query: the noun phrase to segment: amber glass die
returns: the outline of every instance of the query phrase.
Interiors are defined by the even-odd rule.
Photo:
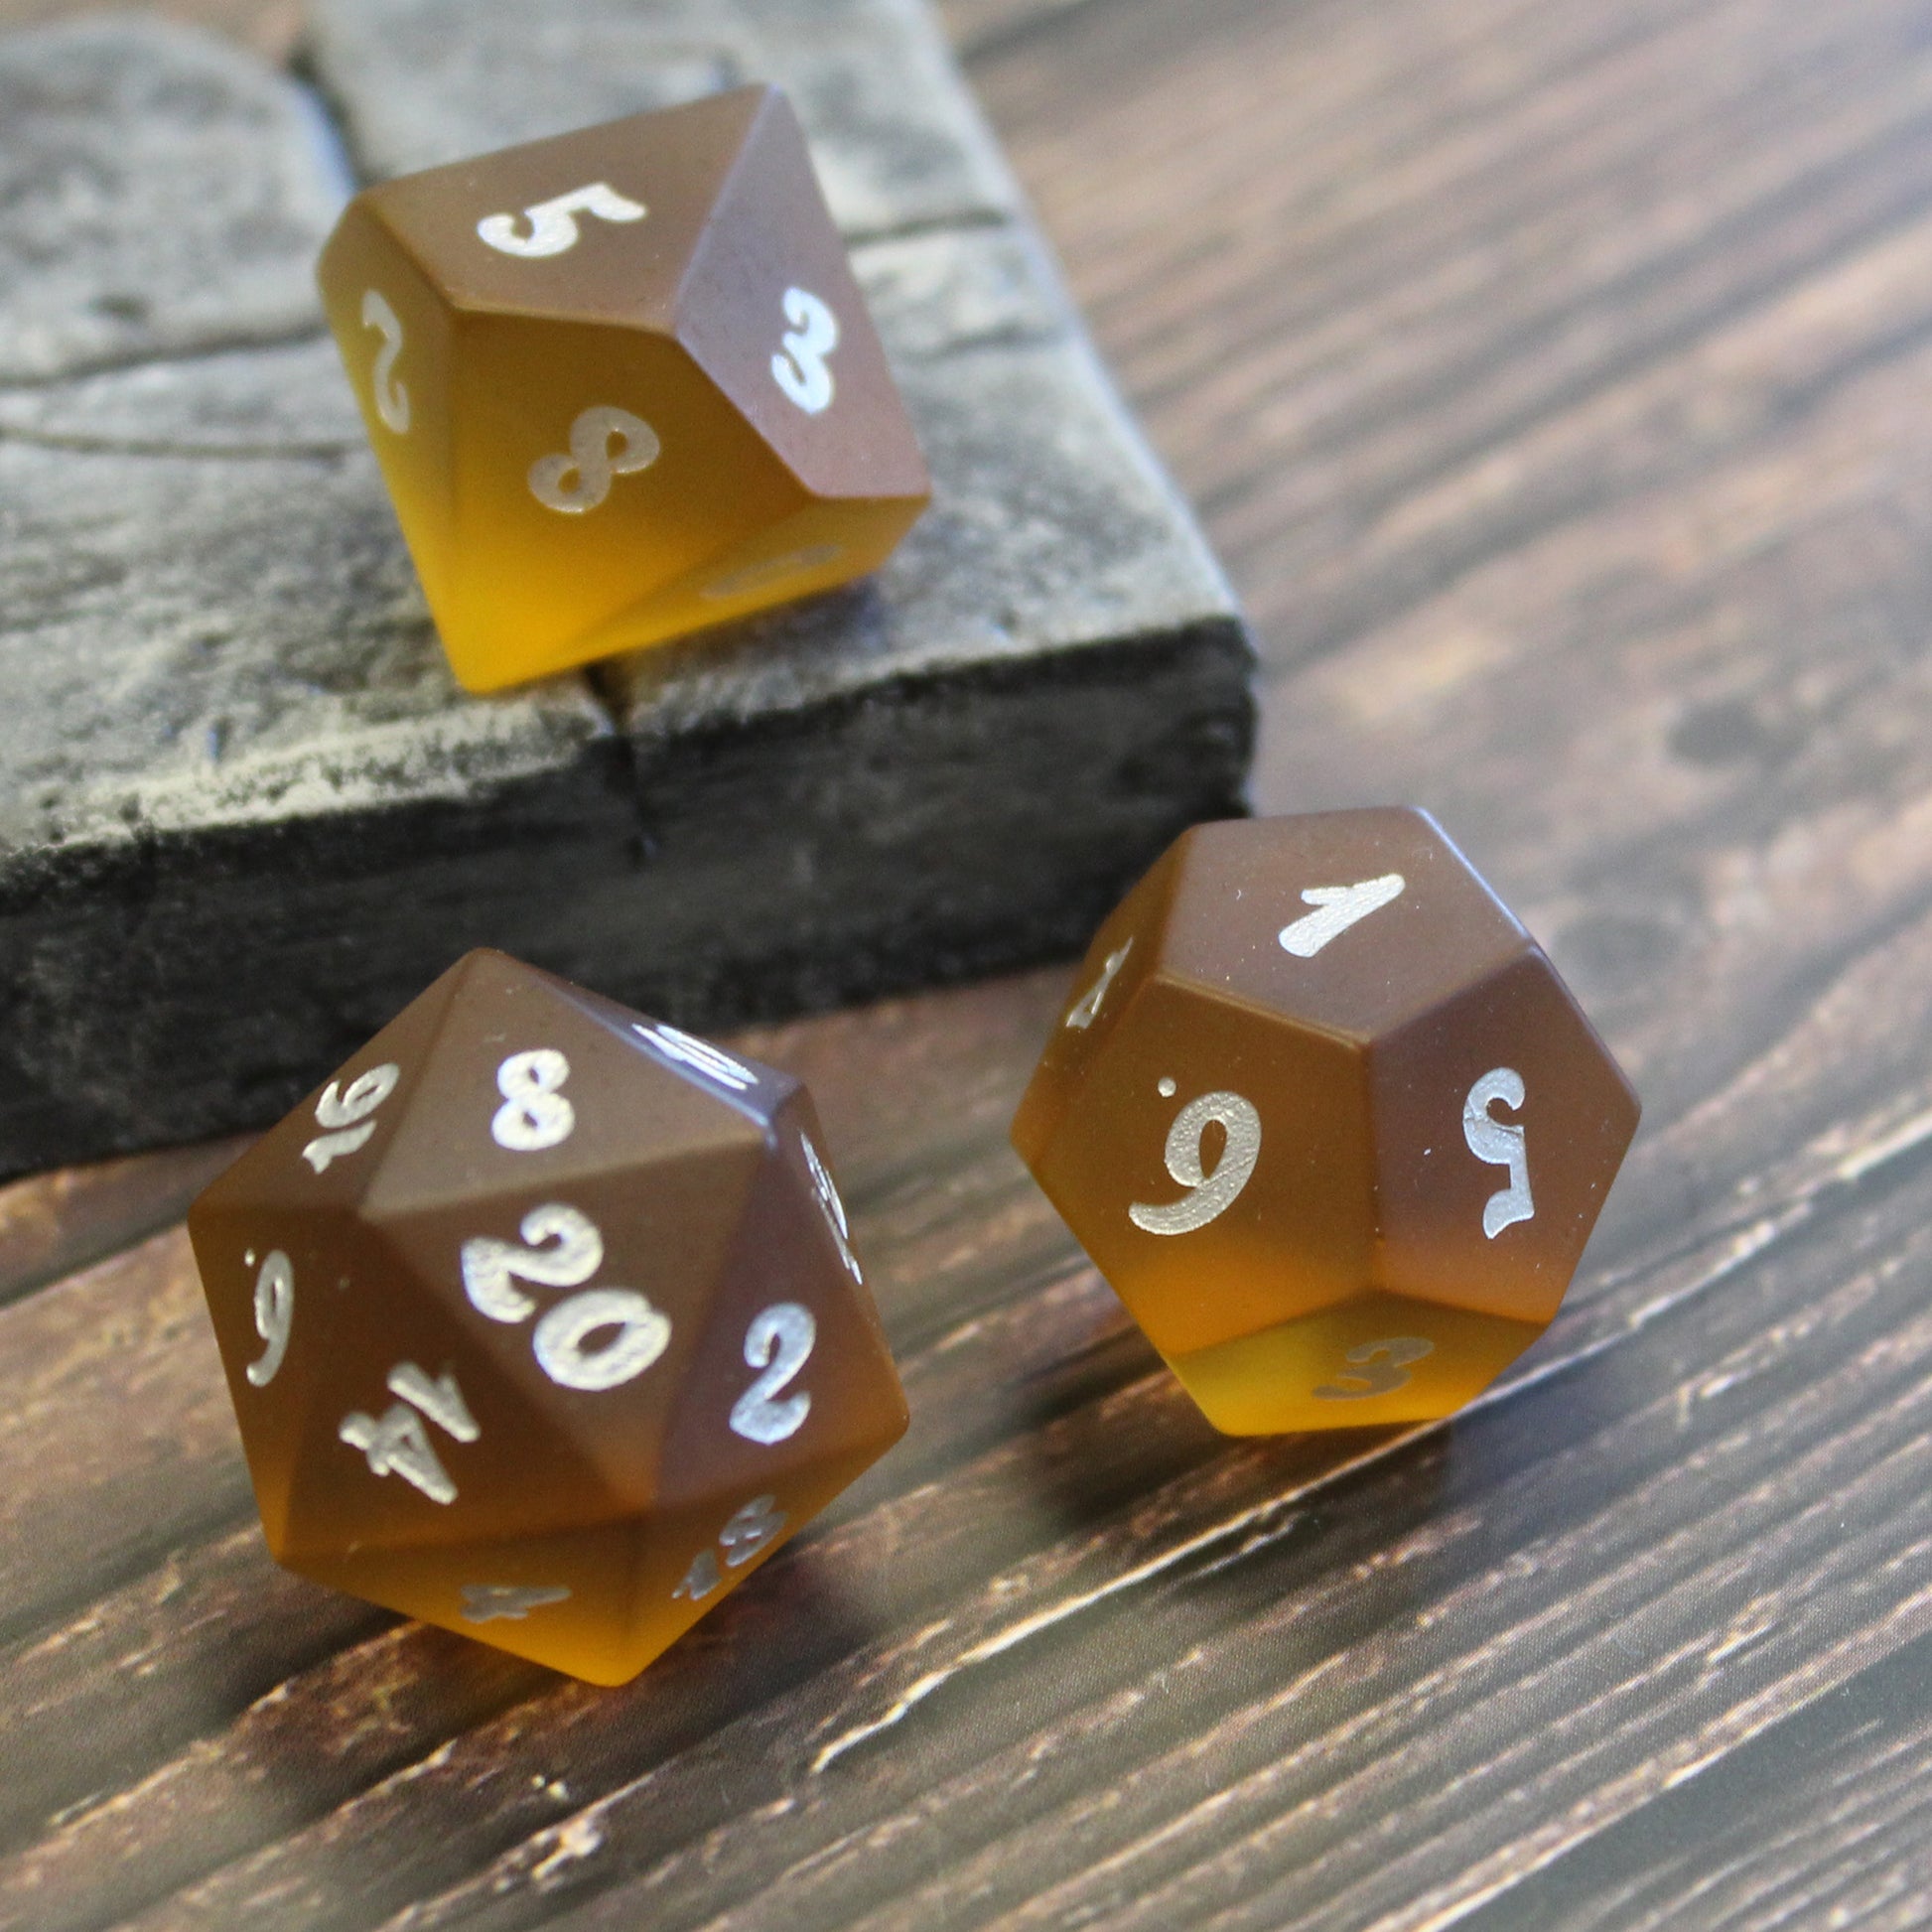
[[[1102,927],[1013,1123],[1014,1144],[1094,1261],[1215,1426],[1237,1435],[1408,1421],[1448,1415],[1496,1377],[1553,1319],[1638,1121],[1637,1098],[1542,951],[1425,812],[1383,809],[1204,825],[1182,835]]]

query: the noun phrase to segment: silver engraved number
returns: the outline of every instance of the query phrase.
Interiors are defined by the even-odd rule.
[[[696,1556],[683,1578],[672,1592],[673,1600],[683,1598],[697,1603],[720,1586],[722,1577],[715,1554],[708,1547]]]
[[[580,240],[579,212],[612,223],[631,223],[646,217],[647,207],[618,193],[607,183],[595,182],[526,208],[522,214],[529,224],[528,235],[519,232],[516,214],[494,213],[480,220],[476,230],[484,243],[498,252],[526,259],[546,258],[567,252]]]
[[[739,1568],[752,1560],[781,1532],[788,1518],[776,1508],[775,1496],[763,1494],[738,1509],[722,1528],[717,1542],[725,1552],[726,1567]],[[707,1547],[696,1556],[672,1593],[672,1598],[699,1602],[720,1586],[723,1580],[715,1552]]]
[[[671,1336],[671,1322],[644,1296],[626,1288],[603,1288],[574,1295],[552,1308],[536,1324],[532,1351],[548,1376],[559,1385],[586,1392],[604,1392],[633,1380],[660,1359]],[[586,1347],[593,1336],[604,1330],[616,1330],[600,1349]]]
[[[813,416],[824,411],[834,398],[835,384],[825,359],[840,342],[840,327],[832,310],[816,295],[795,286],[784,291],[783,312],[792,329],[783,335],[781,350],[771,357],[771,374],[782,392],[801,410]]]
[[[787,1522],[786,1514],[776,1509],[776,1497],[764,1494],[744,1505],[730,1518],[720,1533],[718,1542],[725,1551],[727,1567],[738,1568],[748,1563],[776,1538]]]
[[[432,1501],[445,1506],[455,1501],[458,1488],[439,1458],[423,1423],[427,1418],[461,1444],[475,1443],[481,1435],[452,1373],[434,1379],[413,1363],[403,1362],[391,1369],[385,1386],[399,1399],[378,1419],[356,1411],[345,1418],[339,1428],[339,1439],[364,1454],[371,1472],[379,1477],[397,1473]]]
[[[1108,955],[1099,978],[1077,1002],[1068,1014],[1064,1023],[1066,1028],[1083,1031],[1089,1029],[1098,1017],[1108,992],[1131,951],[1133,944],[1131,940]]]
[[[745,1363],[763,1372],[733,1406],[729,1418],[731,1430],[747,1440],[768,1447],[794,1436],[809,1415],[812,1397],[804,1390],[777,1400],[811,1355],[816,1339],[816,1322],[810,1311],[795,1303],[781,1303],[765,1309],[752,1320],[744,1342]]]
[[[1173,1236],[1201,1229],[1225,1212],[1245,1187],[1255,1170],[1263,1133],[1259,1113],[1249,1100],[1227,1090],[1208,1093],[1182,1107],[1166,1139],[1165,1162],[1170,1176],[1190,1191],[1177,1201],[1166,1204],[1132,1203],[1128,1212],[1135,1225],[1152,1234]],[[1225,1129],[1225,1143],[1219,1160],[1211,1173],[1204,1169],[1202,1155],[1205,1130],[1213,1122]]]
[[[589,1280],[603,1264],[604,1246],[600,1230],[586,1215],[563,1203],[548,1203],[531,1209],[519,1226],[524,1248],[492,1237],[476,1237],[464,1242],[459,1256],[467,1296],[478,1311],[494,1320],[513,1324],[527,1319],[535,1312],[537,1304],[512,1286],[513,1278],[552,1288],[574,1288]]]
[[[463,1620],[480,1623],[498,1619],[523,1620],[534,1610],[568,1600],[573,1592],[566,1587],[538,1587],[491,1585],[467,1585],[462,1587]]]
[[[1316,956],[1331,940],[1399,897],[1407,886],[1403,876],[1394,873],[1351,885],[1308,888],[1301,895],[1305,903],[1320,908],[1284,927],[1277,936],[1282,947],[1291,954],[1305,959]]]
[[[829,567],[844,555],[843,546],[831,543],[818,543],[778,556],[744,565],[705,587],[700,596],[709,601],[729,601],[766,590],[789,578]]]
[[[587,408],[574,419],[569,435],[569,453],[547,455],[534,462],[526,478],[532,494],[547,508],[563,514],[584,514],[609,498],[615,478],[645,471],[661,453],[661,442],[650,424],[625,409],[603,405]]]
[[[548,1377],[561,1386],[587,1392],[604,1392],[635,1379],[659,1359],[671,1338],[671,1322],[642,1295],[630,1289],[607,1286],[568,1297],[544,1313],[533,1332],[533,1353]],[[459,1261],[467,1296],[480,1312],[510,1325],[530,1319],[538,1305],[512,1284],[518,1280],[548,1288],[576,1288],[601,1269],[606,1251],[600,1229],[588,1216],[566,1204],[552,1201],[529,1210],[518,1227],[524,1246],[482,1235],[463,1242]],[[594,1336],[613,1330],[600,1348],[588,1347]]]
[[[1527,1165],[1525,1128],[1519,1123],[1498,1121],[1490,1110],[1498,1102],[1514,1110],[1522,1108],[1526,1095],[1524,1080],[1515,1070],[1501,1066],[1483,1075],[1470,1090],[1462,1107],[1465,1142],[1479,1161],[1507,1169],[1508,1184],[1490,1196],[1483,1207],[1484,1236],[1493,1239],[1512,1224],[1534,1218],[1534,1206]]]
[[[491,1135],[495,1142],[508,1151],[523,1153],[545,1151],[567,1140],[575,1128],[574,1108],[560,1090],[570,1075],[568,1058],[557,1049],[541,1048],[510,1054],[498,1066],[495,1083],[504,1103],[491,1118]]]
[[[1419,1337],[1398,1337],[1364,1343],[1348,1350],[1342,1359],[1350,1368],[1333,1383],[1317,1386],[1311,1393],[1318,1399],[1337,1401],[1373,1398],[1400,1390],[1411,1382],[1410,1368],[1435,1352],[1435,1342]]]
[[[294,1278],[290,1259],[280,1250],[269,1253],[259,1268],[254,1288],[254,1319],[257,1330],[267,1347],[260,1358],[246,1367],[246,1379],[256,1388],[267,1388],[283,1363],[289,1342],[294,1312]]]
[[[844,1264],[856,1283],[863,1284],[863,1276],[849,1239],[850,1232],[847,1214],[830,1173],[809,1137],[800,1134],[800,1147],[813,1182],[814,1193]]]
[[[304,1146],[303,1156],[319,1175],[337,1159],[358,1151],[373,1136],[375,1124],[369,1118],[393,1092],[400,1077],[399,1065],[386,1063],[361,1073],[344,1091],[336,1080],[330,1083],[316,1105],[317,1123],[329,1131]]]
[[[411,408],[408,388],[394,378],[394,368],[404,345],[404,330],[391,304],[378,290],[365,291],[360,311],[364,328],[376,331],[382,340],[372,370],[372,387],[377,417],[393,434],[405,435],[411,425]]]
[[[632,1022],[632,1031],[661,1053],[735,1093],[743,1093],[755,1087],[759,1079],[757,1072],[711,1043],[663,1023],[648,1026]]]

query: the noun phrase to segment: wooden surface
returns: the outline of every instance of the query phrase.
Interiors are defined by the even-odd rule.
[[[177,1213],[211,1162],[197,1152],[24,1183],[0,1198],[0,1926],[835,1929],[1259,1928],[1911,1928],[1932,1917],[1932,7],[1921,0],[1606,0],[1584,8],[1501,0],[952,0],[951,25],[1107,350],[1246,592],[1270,662],[1257,802],[1277,810],[1400,798],[1434,807],[1553,951],[1643,1092],[1646,1124],[1560,1321],[1503,1386],[1449,1428],[1239,1445],[1210,1436],[1024,1177],[1003,1129],[1066,978],[1053,971],[746,1036],[812,1082],[915,1409],[905,1445],[627,1692],[588,1692],[299,1584],[264,1558]]]

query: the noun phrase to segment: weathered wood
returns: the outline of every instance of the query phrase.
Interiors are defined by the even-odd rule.
[[[1924,1821],[1932,1680],[1932,787],[1924,462],[1932,322],[1910,134],[1932,97],[1932,48],[1917,1],[1621,0],[1596,11],[1458,0],[1281,8],[1238,0],[959,0],[989,50],[977,76],[1114,352],[1271,613],[1259,793],[1276,808],[1404,796],[1434,805],[1553,949],[1640,1084],[1647,1123],[1562,1317],[1501,1388],[1446,1430],[1239,1445],[1209,1437],[1017,1166],[1004,1125],[1066,983],[1052,972],[746,1035],[811,1082],[915,1409],[903,1448],[628,1692],[485,1677],[455,1645],[271,1577],[227,1490],[239,1464],[202,1425],[213,1357],[189,1334],[65,1367],[90,1321],[160,1329],[179,1293],[168,1243],[0,1311],[0,1406],[36,1414],[0,1444],[0,1494],[25,1484],[30,1510],[0,1524],[0,1742],[32,1781],[0,1821],[0,1926],[484,1928],[1238,1928],[1900,1932],[1932,1915]],[[52,1446],[147,1413],[123,1475]],[[1270,578],[1278,541],[1320,590],[1306,617]],[[110,1687],[146,1674],[158,1696],[117,1741]],[[15,1523],[61,1525],[36,1564]]]
[[[1128,880],[1186,822],[1239,808],[1252,732],[1249,650],[1219,572],[1096,367],[994,147],[917,0],[838,0],[798,33],[792,0],[559,9],[345,0],[318,10],[312,63],[369,168],[412,165],[763,73],[792,85],[932,454],[939,502],[903,559],[872,586],[628,664],[478,701],[450,682],[307,278],[336,199],[317,116],[294,86],[212,43],[138,24],[61,28],[13,41],[0,66],[21,106],[4,131],[22,211],[12,241],[30,297],[0,350],[0,601],[20,616],[1,644],[0,790],[0,1173],[264,1123],[470,945],[490,942],[688,1025],[792,1011],[1073,950]],[[158,249],[154,300],[136,315],[107,284],[145,277]],[[173,197],[197,205],[185,235],[155,211]]]
[[[0,1189],[0,1304],[14,1301],[181,1220],[191,1199],[235,1158],[245,1141],[197,1144],[159,1156],[132,1158],[91,1168],[60,1170]]]

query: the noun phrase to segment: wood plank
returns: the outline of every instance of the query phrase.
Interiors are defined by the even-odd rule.
[[[117,1252],[182,1219],[192,1198],[238,1155],[246,1141],[227,1140],[79,1169],[59,1170],[0,1189],[0,1304],[13,1301]]]

